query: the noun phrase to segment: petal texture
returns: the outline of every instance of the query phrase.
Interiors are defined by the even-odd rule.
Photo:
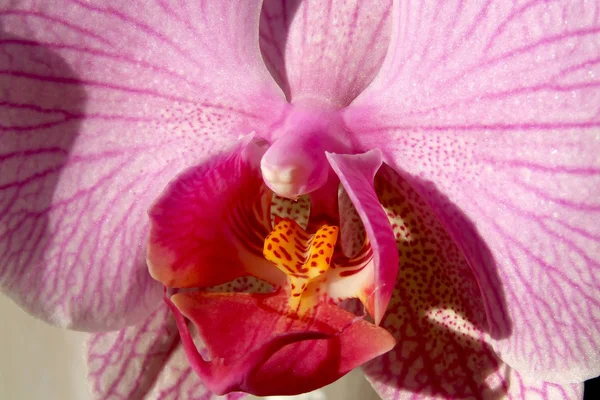
[[[405,173],[465,253],[483,292],[494,348],[505,362],[525,376],[560,382],[577,382],[600,374],[600,227],[596,222],[600,217],[600,134],[600,94],[598,81],[600,25],[598,3],[564,1],[509,3],[498,1],[449,1],[440,8],[438,2],[429,1],[418,3],[397,3],[394,9],[394,27],[390,50],[379,75],[346,114],[346,122],[366,148],[380,147],[386,160]]]
[[[88,368],[88,378],[93,398],[100,400],[174,400],[178,399],[193,400],[223,399],[232,400],[243,398],[244,394],[232,394],[225,397],[217,396],[208,392],[189,365],[180,342],[175,321],[166,305],[162,305],[140,324],[115,332],[110,332],[91,335],[86,344],[86,349]]]
[[[280,93],[261,60],[258,44],[259,1],[218,3],[196,2],[128,4],[121,2],[53,2],[21,1],[4,3],[0,8],[0,248],[0,287],[28,312],[58,325],[87,330],[115,329],[140,320],[156,307],[161,295],[160,286],[149,277],[143,256],[147,231],[146,210],[171,178],[186,167],[229,145],[241,134],[266,130],[264,121],[256,115],[275,115],[277,108],[269,99],[280,99]]]
[[[561,385],[560,384],[523,379],[516,371],[502,363],[497,372],[486,380],[487,387],[485,391],[479,394],[480,398],[486,399],[489,398],[496,399],[519,400],[527,399],[544,400],[580,400],[584,398],[584,388],[582,383]],[[456,397],[438,394],[437,395],[421,393],[416,393],[410,390],[391,388],[392,387],[379,388],[376,386],[379,394],[383,400],[444,400],[453,399]]]
[[[88,367],[88,379],[93,397],[99,399],[129,400],[142,399],[153,387],[165,364],[178,344],[179,340],[176,324],[170,313],[169,308],[165,305],[157,309],[144,321],[138,325],[126,328],[120,331],[103,333],[91,335],[86,344],[86,352]]]
[[[491,347],[485,342],[486,318],[477,283],[461,252],[432,214],[427,205],[406,181],[385,165],[376,176],[375,187],[393,227],[400,256],[400,267],[393,297],[382,325],[394,335],[398,344],[392,351],[374,360],[365,367],[369,379],[384,399],[421,399],[498,398],[581,399],[583,384],[561,385],[525,379],[498,359]]]
[[[389,43],[391,1],[339,1],[335,0],[319,1],[290,1],[266,0],[263,5],[260,26],[260,44],[266,63],[291,102],[309,102],[317,99],[339,107],[349,104],[372,80],[381,65]]]

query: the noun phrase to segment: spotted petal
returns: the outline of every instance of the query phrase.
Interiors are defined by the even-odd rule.
[[[500,361],[486,339],[486,316],[477,282],[463,255],[423,200],[406,180],[397,175],[390,167],[383,166],[376,177],[375,188],[393,227],[400,258],[398,277],[390,305],[381,325],[393,334],[398,344],[393,350],[368,364],[365,369],[370,380],[383,399],[415,399],[498,398],[521,399],[525,398],[562,399],[581,399],[583,383],[562,385],[545,383],[538,379],[527,379]]]
[[[596,78],[600,72],[600,27],[597,3],[564,1],[544,2],[465,1],[395,3],[391,46],[379,75],[350,108],[344,118],[365,148],[381,147],[385,160],[407,175],[410,182],[425,199],[462,250],[474,272],[483,293],[493,347],[503,361],[527,377],[562,382],[577,382],[600,374],[600,200],[600,136],[600,83]]]
[[[144,318],[160,302],[161,288],[147,273],[144,254],[147,231],[147,209],[174,174],[229,145],[241,134],[265,131],[265,121],[257,115],[276,116],[277,108],[270,99],[281,99],[279,90],[262,63],[258,42],[260,1],[232,2],[181,1],[176,4],[166,3],[55,1],[22,1],[1,2],[0,11],[0,256],[0,288],[29,312],[58,325],[87,330],[116,329]]]

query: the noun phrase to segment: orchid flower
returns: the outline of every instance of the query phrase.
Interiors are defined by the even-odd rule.
[[[96,399],[188,399],[302,393],[327,385],[360,365],[382,399],[495,398],[582,398],[583,381],[600,374],[600,15],[598,2],[572,1],[294,1],[153,1],[13,0],[0,5],[0,289],[30,314],[62,327],[93,332],[87,345],[88,377]]]

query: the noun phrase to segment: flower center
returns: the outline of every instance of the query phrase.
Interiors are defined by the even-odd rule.
[[[277,218],[274,228],[264,241],[263,253],[266,259],[272,262],[283,272],[287,275],[288,281],[287,288],[290,294],[289,307],[299,313],[309,310],[317,301],[320,290],[319,286],[323,282],[325,273],[329,269],[338,235],[339,228],[335,226],[323,225],[312,235],[308,233],[295,221],[285,218]]]
[[[324,184],[328,175],[328,167],[325,156],[325,151],[318,141],[318,136],[308,138],[284,137],[275,142],[264,155],[261,161],[261,169],[264,181],[270,189],[283,198],[295,199],[302,195],[312,192]]]
[[[261,171],[265,183],[273,192],[282,197],[290,199],[296,199],[300,196],[312,193],[322,187],[327,181],[330,169],[325,153],[329,152],[340,153],[352,153],[352,142],[345,129],[340,113],[336,110],[328,110],[294,105],[289,108],[285,117],[278,125],[274,126],[268,138],[271,145],[261,159]]]

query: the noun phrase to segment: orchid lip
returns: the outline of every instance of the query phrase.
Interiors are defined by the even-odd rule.
[[[355,367],[390,350],[396,344],[391,335],[382,328],[373,326],[359,317],[354,316],[338,307],[325,303],[306,321],[292,315],[282,314],[273,308],[282,297],[277,294],[255,295],[247,293],[188,293],[165,297],[165,301],[172,311],[175,318],[185,351],[191,366],[209,390],[216,394],[221,395],[234,391],[242,391],[260,396],[297,394],[323,386],[340,377]],[[248,324],[255,330],[254,335],[242,335],[240,348],[224,339],[231,334],[231,324],[239,320],[240,312],[248,313]],[[205,335],[212,356],[210,360],[203,359],[193,340],[185,318],[191,319]],[[290,379],[288,370],[296,365],[308,372],[310,377],[300,375]],[[341,345],[349,354],[347,359],[331,358],[331,350],[338,351]],[[290,359],[294,359],[295,351],[310,348],[311,354],[289,364]],[[214,320],[215,310],[219,312],[220,317]],[[232,344],[236,351],[229,350]]]
[[[225,360],[221,358],[216,358],[210,361],[204,360],[197,350],[183,317],[176,302],[178,297],[171,299],[165,296],[164,300],[170,308],[175,317],[182,341],[195,372],[203,379],[205,385],[214,393],[218,395],[223,395],[240,389],[246,375],[261,365],[281,347],[306,340],[327,339],[333,337],[334,335],[316,331],[286,333],[274,336],[267,342],[247,353],[242,355],[236,360]]]

